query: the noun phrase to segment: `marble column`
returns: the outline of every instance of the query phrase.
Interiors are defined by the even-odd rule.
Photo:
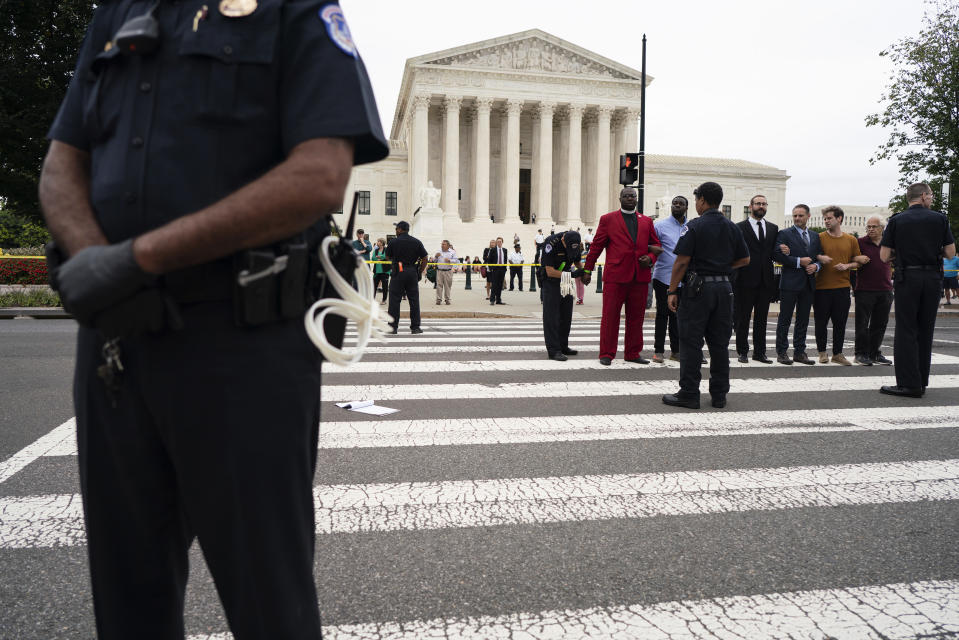
[[[415,95],[413,99],[413,108],[410,153],[410,158],[412,162],[411,181],[411,198],[415,208],[421,204],[419,200],[420,190],[426,187],[428,179],[429,151],[428,114],[430,99],[429,95]]]
[[[639,152],[638,129],[638,120],[640,113],[640,109],[628,109],[626,112],[626,138],[625,142],[627,147],[627,152]]]
[[[476,142],[474,149],[474,159],[473,210],[473,220],[486,220],[489,216],[489,202],[490,186],[489,182],[490,170],[490,115],[493,99],[481,97],[477,99],[474,123]]]
[[[542,102],[538,105],[539,125],[538,146],[534,147],[534,156],[533,161],[537,169],[538,179],[533,197],[532,211],[537,214],[537,225],[551,225],[554,219],[551,209],[553,174],[552,160],[553,156],[552,144],[553,140],[553,115],[556,105],[550,102]]]
[[[566,209],[562,223],[567,226],[581,226],[580,209],[581,201],[582,122],[584,106],[580,104],[572,104],[569,108],[569,113],[568,117],[569,127],[567,166],[567,188]]]
[[[445,112],[445,142],[443,172],[442,207],[445,215],[458,217],[459,211],[458,191],[459,187],[459,112],[462,98],[454,96],[449,96],[444,100]]]
[[[597,109],[597,139],[595,170],[595,198],[592,215],[588,218],[590,222],[597,221],[599,216],[609,211],[609,195],[608,186],[610,178],[610,126],[613,107],[601,106]]]
[[[503,155],[505,160],[505,195],[504,220],[511,222],[519,221],[519,185],[520,153],[520,114],[523,102],[515,100],[508,100],[505,105],[506,123],[506,134],[505,138],[506,144]]]

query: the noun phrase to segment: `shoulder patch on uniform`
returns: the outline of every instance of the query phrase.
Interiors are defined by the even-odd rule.
[[[352,39],[350,31],[341,8],[337,4],[332,4],[325,7],[319,11],[319,16],[325,24],[330,38],[334,44],[348,55],[357,59],[358,55],[356,47]]]
[[[547,243],[544,247],[544,251],[545,253],[549,253],[552,251],[552,247],[553,248],[551,244]]]
[[[681,229],[680,233],[680,237],[684,236],[687,232],[689,229],[688,225],[684,224]]]

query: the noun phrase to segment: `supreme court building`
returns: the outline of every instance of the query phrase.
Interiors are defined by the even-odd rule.
[[[517,233],[530,256],[535,229],[595,228],[600,215],[618,208],[619,154],[637,151],[641,93],[641,72],[536,29],[408,59],[390,131],[390,156],[383,161],[354,168],[343,213],[347,215],[354,190],[360,192],[358,224],[373,240],[393,234],[393,223],[406,219],[432,256],[442,239],[449,239],[460,255],[475,255],[495,236],[503,236],[508,247]],[[644,209],[647,216],[668,215],[671,197],[681,194],[692,200],[692,189],[705,180],[715,180],[725,188],[724,212],[735,221],[741,220],[750,197],[758,192],[768,197],[770,221],[783,225],[786,171],[742,160],[647,154]],[[342,227],[346,215],[336,216]]]

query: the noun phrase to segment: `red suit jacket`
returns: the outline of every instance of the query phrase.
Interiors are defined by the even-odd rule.
[[[616,210],[601,217],[586,259],[585,269],[592,271],[601,253],[606,249],[606,258],[603,273],[603,281],[616,283],[643,282],[651,282],[652,268],[642,268],[638,261],[641,256],[646,255],[650,256],[651,266],[655,263],[656,258],[647,248],[651,245],[661,246],[651,219],[637,213],[637,239],[633,242],[620,211]]]

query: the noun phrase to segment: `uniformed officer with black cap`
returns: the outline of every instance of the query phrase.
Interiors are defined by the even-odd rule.
[[[571,325],[574,297],[572,288],[568,291],[560,290],[565,273],[570,281],[568,286],[572,286],[571,280],[582,276],[581,259],[582,255],[580,234],[574,230],[552,234],[543,243],[540,260],[544,336],[549,359],[561,361],[569,360],[567,356],[576,355],[577,351],[569,348],[568,342]]]
[[[677,313],[680,347],[680,390],[675,394],[663,395],[662,400],[664,404],[694,409],[699,409],[702,353],[704,337],[710,353],[710,378],[709,387],[713,407],[724,408],[729,387],[729,366],[728,349],[733,323],[733,295],[730,279],[732,270],[747,265],[750,259],[742,231],[718,210],[724,195],[721,186],[714,182],[705,182],[694,191],[696,212],[701,216],[689,221],[674,250],[676,255],[668,293],[668,306]],[[679,305],[680,292],[684,298]]]
[[[80,323],[74,381],[80,478],[97,637],[103,640],[134,638],[175,639],[185,636],[183,609],[191,544],[198,539],[235,638],[315,639],[322,636],[313,567],[315,537],[313,487],[320,415],[321,358],[306,332],[304,314],[313,294],[311,260],[320,257],[306,230],[330,236],[332,212],[342,208],[352,166],[386,158],[388,150],[366,71],[339,5],[325,0],[191,0],[154,2],[116,0],[98,3],[79,54],[75,74],[48,137],[52,140],[40,181],[40,201],[62,265],[50,271],[65,306]]]
[[[402,297],[406,296],[410,306],[410,326],[412,335],[422,333],[420,326],[420,311],[418,286],[427,265],[427,252],[421,241],[409,234],[409,225],[405,220],[395,224],[396,235],[386,247],[386,256],[392,260],[392,276],[389,289],[389,299],[388,312],[392,319],[392,333],[397,334],[400,317],[400,306]]]
[[[922,397],[928,384],[934,330],[941,289],[942,257],[950,258],[956,255],[955,241],[946,216],[929,208],[933,200],[932,191],[927,184],[917,183],[908,187],[906,195],[910,208],[889,218],[881,240],[880,257],[885,263],[895,258],[894,286],[895,296],[895,318],[894,357],[896,385],[882,386],[879,391],[884,394],[916,398]]]

